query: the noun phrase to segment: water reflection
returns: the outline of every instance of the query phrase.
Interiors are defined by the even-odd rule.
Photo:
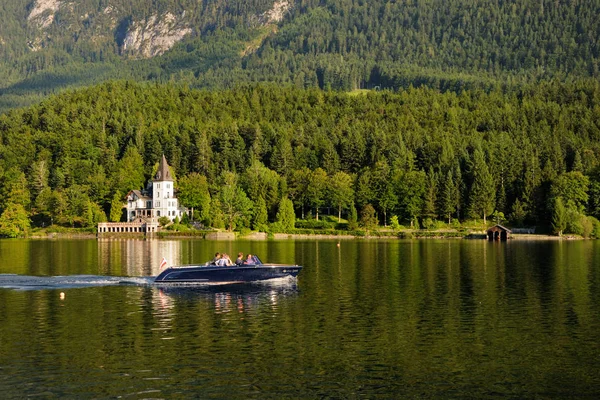
[[[305,267],[296,282],[278,286],[258,285],[192,286],[116,285],[60,290],[16,291],[0,289],[0,364],[5,372],[0,378],[5,398],[21,398],[29,396],[56,397],[69,393],[81,398],[116,397],[148,393],[161,398],[199,397],[204,398],[424,398],[485,398],[496,397],[523,398],[585,396],[597,399],[600,389],[600,242],[547,243],[466,241],[340,241],[287,241],[283,242],[149,241],[122,240],[118,241],[0,241],[0,262],[5,273],[29,274],[54,272],[78,279],[73,275],[84,273],[113,276],[120,283],[124,276],[156,275],[159,260],[165,256],[182,263],[206,261],[215,251],[257,253],[269,261],[301,264]]]
[[[264,241],[217,241],[195,240],[119,239],[99,239],[97,243],[98,260],[97,264],[100,269],[99,273],[104,275],[125,276],[157,276],[160,272],[160,263],[163,257],[167,260],[169,265],[196,264],[211,260],[216,252],[234,255],[239,252],[257,254],[265,262],[292,264],[296,263],[295,241],[283,241],[280,246],[273,246]]]
[[[139,276],[156,276],[160,271],[160,262],[164,256],[170,265],[177,265],[181,264],[181,248],[182,241],[172,240],[119,239],[107,238],[100,238],[98,241],[98,265],[102,268],[101,273],[108,275]]]
[[[267,306],[275,310],[282,298],[290,298],[298,295],[297,279],[283,279],[273,281],[242,284],[208,285],[167,285],[159,287],[154,290],[155,299],[154,303],[160,310],[173,310],[177,304],[203,303],[210,305],[216,314],[220,314],[232,312],[245,313],[253,312],[260,306]]]

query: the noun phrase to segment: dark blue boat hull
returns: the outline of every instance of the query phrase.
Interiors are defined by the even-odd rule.
[[[250,282],[289,277],[296,277],[302,268],[302,266],[296,265],[262,264],[258,265],[226,266],[214,266],[216,265],[200,266],[196,265],[176,267],[170,267],[161,272],[155,279],[154,283],[221,283]]]

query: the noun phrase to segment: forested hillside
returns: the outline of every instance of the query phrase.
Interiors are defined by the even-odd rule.
[[[91,226],[111,215],[118,220],[125,193],[143,187],[164,152],[178,179],[181,199],[208,225],[223,226],[230,217],[236,226],[259,228],[276,219],[282,198],[292,199],[297,217],[321,214],[326,206],[350,216],[373,206],[382,225],[396,215],[401,223],[430,226],[435,220],[454,222],[503,214],[513,225],[553,226],[557,230],[589,234],[597,220],[583,215],[600,217],[600,85],[544,83],[513,92],[471,90],[459,94],[422,88],[353,96],[336,92],[288,88],[266,85],[215,92],[177,88],[172,85],[147,85],[124,82],[114,82],[57,96],[30,108],[11,111],[0,118],[0,228],[5,234],[15,221],[27,222],[27,216],[37,225]],[[205,189],[201,195],[190,194],[190,182]],[[240,207],[239,215],[228,214],[232,207]]]
[[[499,85],[510,88],[553,78],[566,81],[576,78],[598,79],[599,75],[600,31],[600,1],[512,0],[452,0],[406,1],[364,0],[234,1],[211,0],[199,3],[191,0],[132,1],[116,0],[35,0],[29,3],[7,0],[0,7],[0,110],[33,101],[60,88],[100,82],[107,79],[124,78],[135,80],[177,81],[201,88],[231,88],[238,84],[265,81],[282,83],[302,88],[318,87],[345,90],[376,86],[396,89],[422,85],[453,91],[472,88],[490,89]],[[166,38],[171,40],[170,46],[159,46]]]

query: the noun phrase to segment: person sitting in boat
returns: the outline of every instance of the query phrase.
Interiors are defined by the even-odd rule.
[[[219,260],[221,259],[221,255],[218,251],[216,254],[215,252],[215,257],[213,259],[210,263],[210,264],[217,265]]]
[[[233,264],[233,263],[229,256],[227,256],[229,255],[224,253],[221,258],[221,264],[218,265],[228,266],[232,266]]]
[[[244,262],[244,254],[241,252],[239,252],[235,264],[238,265],[238,266],[243,264]]]
[[[251,255],[253,254],[248,254],[245,261],[244,262],[245,265],[254,265],[256,264],[253,256]]]

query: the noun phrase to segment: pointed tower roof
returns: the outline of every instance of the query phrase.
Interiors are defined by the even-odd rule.
[[[158,170],[153,180],[154,181],[173,181],[173,179],[171,173],[169,169],[169,166],[165,157],[163,153],[161,160],[159,164]]]

